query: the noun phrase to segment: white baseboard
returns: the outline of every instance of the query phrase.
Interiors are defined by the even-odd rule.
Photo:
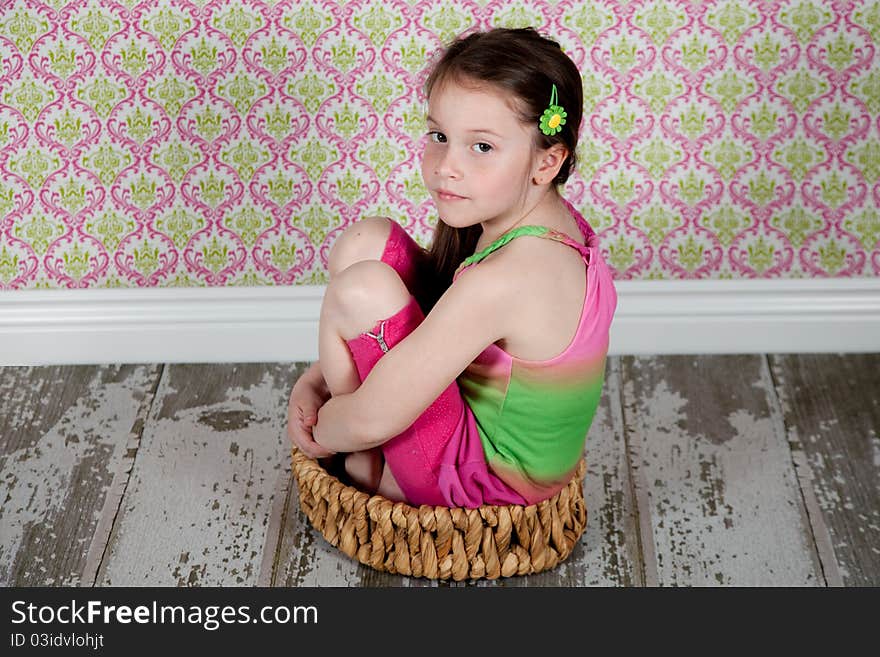
[[[0,365],[185,362],[285,362],[317,360],[318,323],[324,286],[252,287],[8,291],[0,293]],[[811,352],[880,352],[880,278],[794,280],[617,281],[619,301],[611,333],[610,354],[806,353]]]

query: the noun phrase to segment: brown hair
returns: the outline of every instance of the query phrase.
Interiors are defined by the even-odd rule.
[[[444,50],[430,71],[425,84],[426,98],[442,82],[450,80],[471,84],[488,83],[511,95],[514,109],[523,123],[534,125],[536,148],[544,149],[558,143],[566,145],[568,156],[552,183],[559,185],[565,183],[576,164],[575,152],[582,115],[583,93],[580,74],[575,64],[561,49],[558,43],[541,35],[533,28],[495,28],[486,32],[476,32],[458,38]],[[421,289],[416,294],[424,311],[428,312],[451,284],[454,273],[462,261],[473,253],[482,231],[479,225],[456,229],[438,220],[431,246],[426,253],[420,277]],[[550,103],[551,89],[556,84],[559,102],[568,115],[561,131],[551,136],[543,134],[538,127],[541,116]]]

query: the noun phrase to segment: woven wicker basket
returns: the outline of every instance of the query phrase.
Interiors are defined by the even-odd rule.
[[[418,577],[456,580],[504,577],[536,573],[553,568],[569,556],[585,527],[587,516],[582,487],[586,466],[582,459],[571,481],[552,498],[530,506],[509,505],[503,506],[487,505],[474,509],[421,506],[417,508],[404,503],[395,503],[380,495],[370,495],[340,481],[314,460],[293,447],[292,470],[298,485],[300,506],[312,524],[328,542],[349,556],[380,571]]]

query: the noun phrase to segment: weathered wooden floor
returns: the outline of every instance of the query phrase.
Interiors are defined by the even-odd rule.
[[[842,586],[880,585],[880,354],[610,357],[602,404],[588,438],[585,491],[589,525],[571,558],[552,572],[476,583],[481,586]],[[384,574],[359,565],[328,545],[299,512],[284,433],[287,393],[307,363],[269,364],[68,366],[0,369],[0,585],[313,586],[435,586],[436,582]]]

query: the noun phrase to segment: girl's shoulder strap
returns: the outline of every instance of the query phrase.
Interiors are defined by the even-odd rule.
[[[564,233],[557,231],[545,226],[531,225],[520,226],[504,234],[485,248],[465,259],[456,270],[453,280],[468,267],[479,262],[517,237],[524,235],[528,235],[552,239],[566,244],[579,251],[589,265],[590,259],[590,246],[595,245],[595,232],[589,224],[577,210],[568,201],[563,198],[563,202],[577,222],[584,237],[587,242],[587,246],[582,245]]]
[[[458,268],[456,274],[460,272],[471,265],[479,262],[495,251],[502,247],[517,237],[525,235],[543,236],[552,230],[547,227],[534,225],[524,225],[516,228],[503,235],[486,247],[480,251],[475,253],[464,260]]]

